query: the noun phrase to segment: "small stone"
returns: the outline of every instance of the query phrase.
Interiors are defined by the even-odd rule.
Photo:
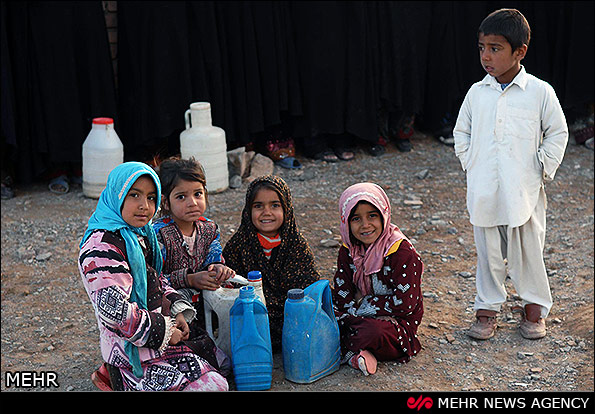
[[[429,172],[429,170],[427,169],[426,169],[419,171],[416,175],[416,177],[420,179],[424,179],[428,176]]]
[[[233,189],[238,188],[240,188],[242,184],[242,180],[240,176],[239,175],[235,175],[231,177],[229,181],[229,187]]]
[[[301,181],[306,181],[311,180],[315,178],[315,174],[313,170],[311,170],[307,169],[309,170],[305,170],[298,176],[298,180]]]
[[[438,220],[432,219],[429,222],[429,224],[434,226],[441,227],[446,227],[448,224],[445,220],[437,219]]]
[[[472,273],[465,271],[461,271],[463,272],[459,272],[458,275],[464,278],[469,278],[473,276]]]
[[[340,247],[341,245],[342,244],[338,241],[334,239],[324,239],[320,242],[323,247],[331,248],[336,247]]]
[[[420,200],[405,200],[402,202],[406,205],[415,206],[419,206],[423,205],[423,202]]]
[[[44,261],[48,259],[52,256],[52,253],[50,252],[46,252],[35,256],[35,260],[40,261]]]
[[[25,247],[21,247],[17,249],[17,255],[19,258],[20,259],[29,259],[34,256],[35,252]]]

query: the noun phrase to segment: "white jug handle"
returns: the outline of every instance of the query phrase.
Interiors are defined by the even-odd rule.
[[[248,285],[248,280],[242,276],[236,274],[231,278],[227,279],[227,282],[233,282],[244,285]]]
[[[190,128],[190,120],[189,116],[191,112],[191,110],[189,109],[185,112],[184,116],[185,122],[185,128],[188,129]]]

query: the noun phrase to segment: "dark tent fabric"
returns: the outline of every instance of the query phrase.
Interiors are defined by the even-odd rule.
[[[341,2],[325,1],[312,3],[292,1],[292,14],[304,101],[304,116],[296,121],[295,134],[309,140],[324,139],[324,134],[350,134],[374,144],[378,138],[378,110],[383,107],[386,111],[415,113],[422,109],[424,95],[425,73],[429,35],[430,2]]]
[[[170,152],[179,147],[179,134],[184,128],[184,114],[191,102],[206,101],[211,103],[213,124],[225,130],[229,150],[250,142],[250,134],[264,130],[267,126],[280,124],[282,113],[301,114],[301,98],[287,2],[151,2],[118,2],[119,56],[118,68],[119,88],[120,127],[127,157],[141,157],[168,139]]]
[[[162,141],[176,129],[184,129],[184,112],[188,109],[192,94],[191,85],[192,74],[189,64],[188,29],[186,9],[186,2],[174,1],[118,2],[118,106],[119,122],[116,128],[124,146],[125,159],[145,160],[148,156],[143,153],[146,147]]]
[[[21,182],[29,182],[55,165],[63,163],[80,163],[82,156],[82,144],[90,130],[92,117],[103,116],[116,117],[114,80],[103,11],[100,2],[19,2],[2,2],[3,101],[13,102],[11,106],[2,109],[3,138],[3,151],[7,144],[11,159],[2,160],[14,164],[15,173]],[[4,130],[5,121],[11,127]]]
[[[386,107],[390,111],[401,111],[411,113],[418,113],[422,110],[425,86],[425,80],[431,24],[431,2],[416,1],[410,2],[379,2],[365,2],[373,10],[375,17],[371,24],[374,38],[371,46],[377,49],[378,57],[375,61],[377,84],[378,105]]]
[[[438,129],[443,118],[449,113],[451,119],[456,117],[458,110],[469,87],[484,76],[479,61],[477,50],[477,28],[487,13],[487,5],[483,2],[432,2],[429,30],[429,44],[426,71],[426,87],[424,91],[423,109],[417,113],[426,128],[433,130]]]
[[[348,132],[366,139],[373,139],[375,132],[375,117],[367,115],[375,110],[372,80],[368,65],[370,57],[366,52],[365,23],[365,8],[362,2],[345,2],[335,1],[303,2],[291,2],[292,14],[300,78],[303,96],[303,116],[295,121],[295,135],[302,137],[315,137],[321,133],[338,134]]]
[[[550,83],[569,114],[593,103],[593,2],[571,1],[536,2],[528,1],[427,2],[339,1],[304,2],[300,1],[199,1],[118,1],[118,85],[115,81],[101,2],[65,2],[3,1],[2,6],[1,48],[2,58],[2,138],[3,171],[7,161],[13,164],[16,181],[30,182],[56,164],[81,162],[81,148],[94,116],[112,116],[115,120],[115,128],[124,144],[125,160],[148,161],[157,150],[172,154],[179,151],[179,135],[184,127],[184,114],[191,102],[206,101],[211,102],[213,123],[226,131],[228,150],[248,144],[269,128],[292,120],[291,136],[316,142],[347,134],[372,144],[378,139],[381,112],[416,114],[418,128],[429,133],[437,129],[448,112],[452,122],[469,87],[484,77],[477,51],[477,28],[488,13],[503,7],[517,8],[527,17],[532,29],[532,37],[524,64],[528,72]]]
[[[594,3],[579,1],[574,2],[560,1],[537,2],[529,1],[478,1],[470,2],[449,1],[445,2],[432,2],[432,16],[430,50],[427,68],[427,78],[424,108],[421,113],[424,126],[429,130],[437,130],[443,117],[448,113],[455,119],[468,88],[486,75],[480,64],[477,49],[477,31],[483,19],[490,13],[501,8],[515,8],[521,11],[528,21],[532,31],[528,52],[522,63],[528,72],[549,83],[553,86],[564,109],[580,107],[593,102],[594,94],[593,74],[594,70],[593,51],[594,27],[592,21]]]

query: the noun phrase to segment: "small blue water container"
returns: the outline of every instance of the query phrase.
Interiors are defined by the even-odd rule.
[[[238,390],[266,390],[271,387],[273,363],[268,314],[266,307],[255,293],[254,286],[244,286],[240,288],[239,295],[230,310],[230,319],[231,353],[235,382]]]
[[[340,365],[340,353],[339,328],[333,312],[331,291],[328,280],[320,280],[304,289],[289,289],[284,309],[284,321],[282,335],[282,350],[285,378],[295,383],[311,383],[338,370]]]

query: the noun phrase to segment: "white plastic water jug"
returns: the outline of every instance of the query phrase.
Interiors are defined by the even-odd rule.
[[[193,157],[200,162],[205,172],[207,190],[211,193],[216,193],[226,190],[229,186],[227,151],[225,132],[223,129],[212,125],[211,110],[211,105],[207,102],[195,102],[190,105],[190,109],[186,111],[184,116],[186,129],[180,133],[180,146],[181,158],[186,159]]]
[[[230,310],[239,294],[240,288],[220,287],[216,291],[203,290],[203,295],[205,319],[205,328],[210,337],[214,340],[217,347],[224,351],[226,355],[231,356],[230,322],[229,315]],[[248,273],[248,279],[241,276],[237,275],[227,281],[249,286],[254,286],[255,293],[266,307],[264,294],[262,286],[262,278],[260,272],[254,271]],[[213,317],[213,312],[216,316],[217,320],[217,325],[214,324]]]
[[[82,146],[82,187],[84,195],[91,198],[98,198],[107,184],[107,179],[110,172],[117,166],[123,163],[124,155],[123,145],[114,129],[114,122],[112,118],[102,117],[92,119],[92,128]]]

